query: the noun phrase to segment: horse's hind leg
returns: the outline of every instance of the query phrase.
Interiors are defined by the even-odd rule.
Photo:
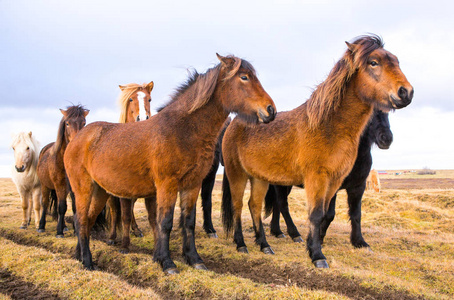
[[[134,212],[134,206],[137,200],[137,197],[136,199],[132,199],[131,204],[130,211],[131,209],[131,227],[132,231],[131,232],[137,237],[142,237],[144,236],[142,232],[139,228],[137,223],[136,220]]]
[[[132,216],[131,215],[132,199],[122,198],[120,198],[121,213],[122,227],[122,242],[121,246],[120,253],[126,254],[129,253],[130,237],[129,232],[130,229]]]
[[[146,208],[148,215],[148,220],[151,227],[153,231],[154,237],[155,244],[158,238],[157,227],[156,221],[157,215],[157,206],[156,197],[155,195],[151,197],[148,197],[144,199]]]
[[[219,158],[215,157],[215,160],[209,173],[204,179],[202,183],[201,196],[202,200],[203,218],[204,218],[203,223],[203,227],[209,238],[217,238],[216,230],[214,228],[212,221],[212,193],[214,186],[216,177],[216,173],[218,169],[219,163]]]
[[[267,243],[262,221],[262,206],[266,192],[267,194],[269,184],[266,182],[252,177],[251,182],[251,195],[248,203],[251,215],[253,221],[253,225],[255,233],[255,242],[260,245],[261,251],[267,254],[274,254],[274,252],[271,248],[269,244]]]
[[[41,216],[39,224],[38,232],[45,232],[46,219],[47,211],[49,207],[49,199],[51,191],[50,189],[43,185],[41,186],[42,202],[42,209]]]
[[[203,262],[203,261],[197,252],[195,244],[195,230],[196,208],[196,202],[200,188],[198,187],[186,191],[180,192],[181,217],[180,221],[180,225],[182,229],[183,239],[183,255],[187,263],[197,269],[203,270],[207,269]]]
[[[115,243],[115,240],[117,236],[117,223],[119,222],[120,214],[120,200],[118,197],[110,196],[108,199],[106,208],[109,212],[110,218],[110,230],[108,238],[107,244],[112,245]]]
[[[234,241],[237,244],[237,252],[248,253],[247,247],[244,241],[244,237],[242,231],[242,225],[241,218],[243,203],[243,198],[244,192],[247,182],[247,178],[244,173],[239,175],[235,176],[231,182],[230,177],[224,175],[224,180],[227,180],[229,187],[230,191],[233,210]],[[224,190],[223,197],[224,197],[225,192]],[[225,184],[223,181],[223,185]]]
[[[361,202],[363,194],[365,189],[365,185],[364,184],[357,187],[351,189],[347,189],[349,209],[349,213],[352,229],[350,239],[353,246],[357,248],[370,247],[364,239],[362,235],[361,228]]]
[[[330,202],[328,210],[325,215],[324,219],[322,221],[321,228],[321,232],[320,234],[321,238],[321,242],[323,245],[324,238],[326,235],[327,230],[333,220],[334,220],[335,216],[335,209],[337,194],[335,194],[332,198]]]

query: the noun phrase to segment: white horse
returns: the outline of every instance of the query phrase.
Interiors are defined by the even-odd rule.
[[[36,170],[39,156],[40,146],[38,141],[32,136],[32,132],[26,133],[22,132],[13,136],[13,141],[11,145],[14,151],[15,160],[15,164],[12,168],[12,179],[16,186],[22,201],[23,215],[23,219],[20,229],[26,229],[31,220],[31,213],[34,208],[35,223],[35,227],[38,228],[40,219],[42,198],[41,193],[41,185]]]

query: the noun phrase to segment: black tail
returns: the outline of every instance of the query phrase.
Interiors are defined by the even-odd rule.
[[[222,219],[224,230],[227,236],[229,235],[233,228],[233,215],[234,213],[231,192],[229,182],[227,177],[225,171],[224,171],[222,187],[222,206],[221,204]]]
[[[270,184],[266,195],[265,198],[265,206],[264,211],[265,209],[265,214],[264,219],[268,218],[271,214],[273,212],[273,208],[274,204],[277,200],[276,193],[274,189],[274,186]]]
[[[51,190],[50,197],[51,198],[50,209],[52,217],[52,218],[55,222],[58,218],[58,210],[57,205],[58,207],[58,202],[57,195],[55,190]]]

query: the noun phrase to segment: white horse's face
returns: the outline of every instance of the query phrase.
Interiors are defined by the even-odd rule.
[[[16,143],[13,147],[15,159],[15,168],[17,172],[23,172],[29,167],[32,162],[33,158],[33,154],[32,150],[28,144],[24,141],[19,141],[21,142]]]

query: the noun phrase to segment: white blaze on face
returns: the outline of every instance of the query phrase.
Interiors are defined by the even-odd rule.
[[[146,120],[147,114],[146,116],[145,102],[145,98],[146,94],[143,92],[139,92],[137,93],[139,105],[139,117],[140,121]]]

